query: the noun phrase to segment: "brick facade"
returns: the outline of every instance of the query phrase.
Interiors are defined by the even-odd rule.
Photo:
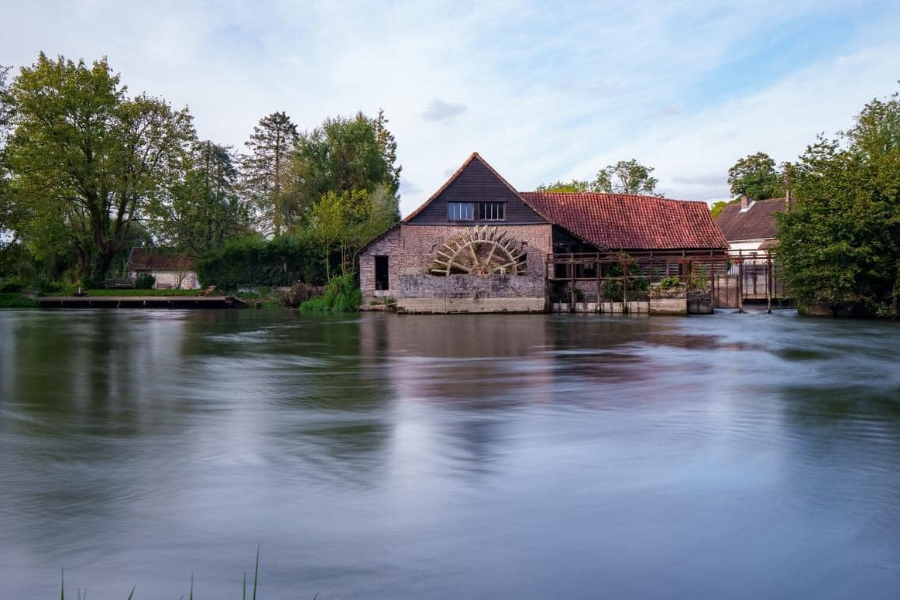
[[[546,224],[505,226],[501,223],[496,226],[508,236],[525,245],[527,257],[527,275],[455,275],[447,276],[431,274],[436,252],[450,239],[469,227],[453,225],[401,225],[367,247],[360,257],[360,279],[364,308],[377,297],[390,296],[397,299],[399,309],[411,312],[474,312],[491,311],[530,312],[543,310],[546,296],[545,257],[552,249],[552,225]],[[375,291],[375,256],[388,256],[389,290]],[[404,302],[413,299],[429,299],[429,302]],[[511,299],[507,303],[492,301],[497,299]]]

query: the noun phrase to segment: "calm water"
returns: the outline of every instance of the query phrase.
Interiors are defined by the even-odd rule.
[[[261,545],[261,599],[311,598],[485,598],[896,599],[900,594],[900,331],[896,324],[806,320],[789,313],[670,319],[534,316],[399,317],[387,314],[318,319],[271,311],[124,312],[0,312],[0,599],[54,598],[62,565],[70,592],[87,587],[91,600],[120,599],[137,583],[136,599],[176,599],[187,591],[192,571],[197,599],[240,598],[241,577]]]

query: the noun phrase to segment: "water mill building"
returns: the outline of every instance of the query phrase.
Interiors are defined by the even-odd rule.
[[[728,242],[710,215],[707,203],[640,196],[592,193],[519,192],[477,153],[473,153],[442,187],[411,214],[368,244],[360,254],[360,278],[364,307],[391,302],[401,313],[541,312],[556,310],[600,312],[655,312],[681,314],[688,312],[690,283],[698,281],[707,305],[698,312],[711,311],[716,268],[727,269]]]

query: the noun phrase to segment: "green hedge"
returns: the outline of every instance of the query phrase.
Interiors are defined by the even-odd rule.
[[[198,263],[198,276],[203,287],[213,285],[225,289],[234,289],[247,286],[288,286],[299,280],[320,285],[324,282],[324,270],[321,263],[320,254],[308,239],[294,236],[282,236],[268,240],[253,235],[229,241],[217,252],[202,258]]]

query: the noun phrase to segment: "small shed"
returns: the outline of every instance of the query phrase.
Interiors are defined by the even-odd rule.
[[[125,269],[129,279],[135,279],[142,274],[152,275],[156,279],[154,289],[196,289],[200,288],[194,258],[184,253],[165,248],[135,247],[131,250]]]

